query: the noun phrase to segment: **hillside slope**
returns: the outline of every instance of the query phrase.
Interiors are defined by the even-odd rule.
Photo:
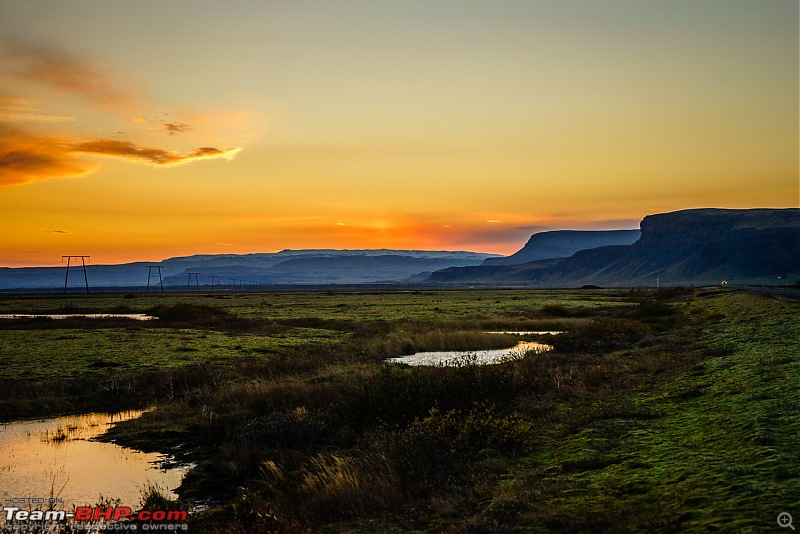
[[[641,238],[633,245],[604,247],[580,251],[569,258],[534,262],[513,266],[491,266],[466,269],[449,269],[434,273],[428,280],[433,283],[536,284],[551,286],[578,286],[588,284],[615,286],[644,286],[657,284],[705,284],[725,281],[733,283],[779,283],[787,280],[793,282],[800,274],[800,209],[756,209],[748,210],[696,209],[646,216],[641,223]]]
[[[568,257],[582,250],[614,245],[628,245],[637,241],[642,233],[639,229],[633,230],[585,231],[564,230],[541,232],[532,235],[523,248],[510,256],[502,258],[487,258],[482,265],[488,266],[509,265],[517,265],[539,260]]]

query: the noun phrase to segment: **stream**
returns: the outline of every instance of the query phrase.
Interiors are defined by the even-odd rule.
[[[22,421],[0,424],[0,498],[5,506],[18,506],[22,509],[51,506],[55,509],[71,510],[72,506],[95,505],[103,498],[119,499],[121,505],[135,507],[139,506],[142,490],[149,485],[157,485],[166,496],[175,497],[174,490],[179,485],[189,466],[161,468],[168,458],[160,454],[143,452],[94,440],[114,424],[139,417],[144,411],[129,411],[115,414],[98,413]]]

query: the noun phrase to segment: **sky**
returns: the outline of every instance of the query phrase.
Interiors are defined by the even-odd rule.
[[[417,0],[258,1],[142,0],[131,2],[0,0],[0,266],[60,266],[62,255],[90,255],[92,264],[150,261],[198,253],[245,253],[307,248],[390,248],[514,253],[534,232],[557,229],[634,229],[647,214],[693,208],[797,207],[800,203],[798,176],[798,0],[527,0],[523,1]]]

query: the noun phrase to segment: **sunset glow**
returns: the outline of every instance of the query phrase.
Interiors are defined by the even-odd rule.
[[[533,232],[550,229],[633,229],[649,213],[700,207],[798,207],[798,1],[757,2],[729,0],[650,2],[627,0],[488,2],[459,1],[423,2],[346,1],[328,2],[117,2],[0,0],[0,266],[59,265],[62,254],[88,254],[94,263],[149,261],[188,254],[269,252],[287,248],[369,248],[467,250],[508,254],[520,248]]]

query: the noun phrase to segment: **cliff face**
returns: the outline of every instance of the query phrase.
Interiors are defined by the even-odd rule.
[[[490,258],[484,261],[483,265],[489,266],[506,265],[516,265],[540,260],[556,258],[565,258],[573,255],[578,251],[613,245],[629,245],[638,240],[641,234],[640,230],[584,231],[563,230],[534,233],[522,249],[510,256],[503,258]]]
[[[647,259],[651,267],[663,269],[665,275],[672,278],[714,276],[736,279],[784,276],[800,270],[800,209],[776,210],[721,210],[701,209],[649,216],[641,222],[642,238],[631,251],[633,257]],[[647,273],[635,272],[640,276]]]
[[[657,278],[661,283],[684,284],[698,284],[717,283],[723,280],[736,283],[755,283],[793,281],[800,275],[800,209],[763,209],[743,210],[697,209],[647,216],[641,223],[641,238],[632,245],[604,247],[580,251],[569,258],[504,267],[492,272],[480,272],[476,267],[467,275],[455,268],[431,276],[432,282],[487,283],[530,283],[554,286],[571,286],[587,284],[606,285],[655,285]]]
[[[771,230],[800,229],[800,209],[753,209],[749,210],[707,209],[688,210],[645,216],[640,225],[642,235],[640,244],[646,246],[666,246],[670,245],[687,247],[714,242],[728,241],[742,236],[753,235]]]

